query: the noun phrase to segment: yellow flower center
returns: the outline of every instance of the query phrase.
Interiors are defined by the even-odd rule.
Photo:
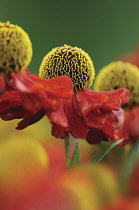
[[[32,45],[29,37],[27,33],[20,27],[16,25],[10,24],[10,22],[2,23],[0,21],[0,72],[7,74],[14,71],[15,72],[19,71],[27,67],[31,60],[32,56]]]
[[[65,46],[55,48],[47,54],[44,58],[40,67],[39,76],[42,78],[47,78],[45,79],[53,78],[59,76],[67,76],[71,78],[73,82],[74,89],[75,91],[82,90],[83,90],[91,86],[95,73],[93,63],[91,59],[88,54],[81,49],[76,47],[72,47],[67,45],[63,45]]]
[[[131,98],[128,104],[126,105],[131,106],[132,106],[136,104],[139,104],[139,69],[135,66],[129,63],[127,63],[120,61],[115,61],[117,62],[112,62],[108,65],[102,68],[98,74],[95,81],[94,86],[94,90],[97,91],[108,91],[115,90],[119,88],[125,88],[129,89],[131,94]]]

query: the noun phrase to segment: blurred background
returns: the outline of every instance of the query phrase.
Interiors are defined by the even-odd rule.
[[[20,26],[28,33],[33,44],[33,50],[34,52],[32,61],[29,67],[32,73],[38,73],[38,70],[43,57],[54,47],[62,46],[64,44],[80,47],[84,50],[89,53],[94,63],[96,71],[98,72],[100,68],[107,64],[121,54],[132,51],[137,43],[139,42],[139,1],[137,0],[130,1],[126,0],[87,0],[72,0],[68,1],[64,0],[39,0],[41,1],[33,0],[26,0],[22,1],[18,0],[11,1],[7,0],[0,0],[0,21],[2,22],[9,21]]]

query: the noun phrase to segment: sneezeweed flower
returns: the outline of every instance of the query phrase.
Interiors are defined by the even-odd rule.
[[[4,23],[0,22],[0,93],[4,92],[6,88],[6,85],[10,85],[10,81],[13,72],[15,73],[19,72],[24,69],[28,66],[31,60],[32,56],[32,45],[29,37],[27,33],[20,27],[12,24],[9,21]]]
[[[116,138],[114,127],[111,122],[107,118],[107,114],[110,113],[114,116],[111,110],[118,110],[121,104],[126,103],[129,99],[129,93],[126,89],[121,89],[105,93],[101,92],[102,93],[95,92],[89,89],[92,84],[94,77],[95,73],[93,64],[91,59],[88,54],[81,49],[76,47],[72,47],[67,45],[63,45],[65,46],[55,48],[46,55],[43,60],[40,69],[39,76],[44,79],[48,79],[58,77],[62,75],[65,75],[71,78],[74,90],[74,93],[71,98],[65,101],[62,108],[68,123],[68,126],[66,127],[61,126],[58,121],[52,120],[51,121],[53,125],[52,129],[52,133],[55,137],[60,138],[67,138],[70,133],[74,138],[79,138],[83,139],[86,138],[88,142],[93,143],[98,142],[102,140],[110,140]],[[62,116],[58,113],[57,118]],[[48,115],[48,118],[52,117]]]
[[[118,131],[118,134],[120,138],[125,138],[125,140],[121,143],[124,144],[129,141],[133,141],[134,142],[139,136],[139,126],[138,128],[139,122],[139,82],[138,84],[139,78],[139,69],[135,66],[129,63],[121,62],[123,61],[117,61],[111,63],[100,70],[97,77],[94,85],[94,89],[97,91],[109,91],[114,90],[120,88],[125,88],[129,89],[131,94],[131,98],[129,102],[124,106],[122,107],[124,108],[123,117],[121,115],[120,118],[122,119],[123,123],[121,127]],[[117,116],[119,118],[118,113]]]

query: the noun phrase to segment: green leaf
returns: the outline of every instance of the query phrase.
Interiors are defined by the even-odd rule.
[[[98,163],[110,152],[113,148],[123,141],[123,139],[122,139],[118,141],[113,143],[109,146],[95,155],[91,160],[91,162]]]
[[[70,159],[69,167],[72,167],[77,165],[80,164],[80,149],[78,144],[77,142],[75,148],[71,161]]]

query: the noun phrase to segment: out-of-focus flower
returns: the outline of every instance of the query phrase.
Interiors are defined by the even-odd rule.
[[[99,209],[101,207],[113,202],[113,200],[117,195],[117,185],[116,180],[113,173],[112,172],[109,168],[105,166],[99,165],[86,164],[68,171],[63,175],[62,180],[63,185],[68,189],[69,189],[77,195],[82,201],[80,208],[80,210],[88,209],[93,210]]]
[[[123,115],[121,111],[121,114],[115,112],[115,114],[121,123],[121,128],[118,128],[117,133],[119,137],[120,138],[124,138],[125,140],[121,143],[122,145],[128,142],[131,142],[136,140],[139,136],[139,126],[138,128],[139,122],[139,82],[138,84],[139,78],[139,69],[135,66],[129,63],[125,63],[121,61],[117,61],[111,63],[100,70],[97,77],[94,85],[94,89],[97,91],[108,91],[120,88],[125,88],[129,89],[131,94],[131,98],[129,102],[124,106],[123,105],[124,110]]]
[[[16,25],[10,24],[10,22],[2,23],[0,21],[0,94],[2,94],[5,90],[10,88],[11,83],[10,82],[12,75],[11,73],[13,72],[17,73],[26,68],[29,64],[31,60],[32,56],[32,45],[29,37],[27,33],[20,27]]]
[[[128,194],[131,198],[134,198],[139,199],[139,163],[138,158],[139,156],[137,156],[137,160],[134,168],[133,169],[133,170],[129,178],[128,182],[128,186],[127,190]]]
[[[131,210],[135,210],[139,209],[139,200],[137,199],[131,199],[127,197],[122,197],[122,196],[118,198],[117,198],[115,202],[114,202],[110,205],[107,206],[103,208],[98,209],[101,210],[124,210],[122,209]]]
[[[117,193],[117,184],[112,172],[106,167],[98,166],[92,164],[80,166],[66,171],[64,163],[63,148],[57,147],[58,158],[56,158],[55,149],[55,144],[47,150],[47,146],[41,144],[32,138],[24,138],[19,135],[0,143],[0,164],[1,168],[0,175],[0,209],[5,210],[44,210],[48,209],[63,210],[76,210],[95,209],[104,204],[111,202]]]
[[[121,60],[125,62],[128,62],[138,67],[139,67],[139,44],[137,44],[136,49],[135,47],[135,51],[134,49],[131,53],[121,55],[119,58],[119,60]]]

